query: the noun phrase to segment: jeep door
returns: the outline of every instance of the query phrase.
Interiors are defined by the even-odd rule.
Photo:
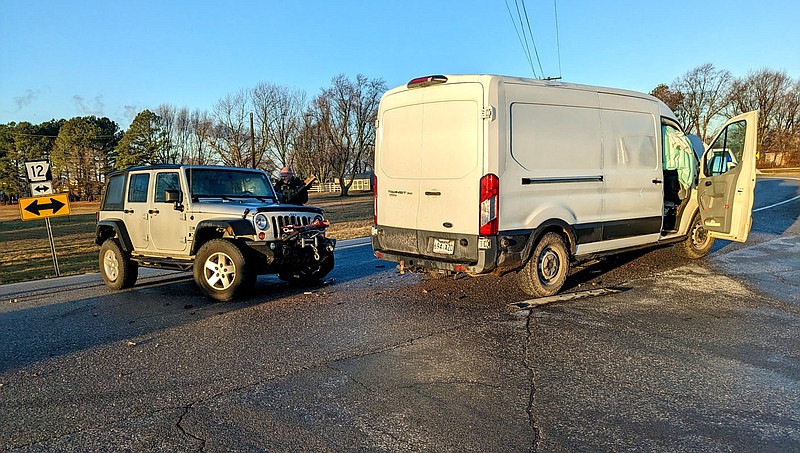
[[[157,251],[182,251],[186,249],[186,217],[182,210],[178,210],[173,202],[166,202],[166,190],[173,190],[181,193],[181,202],[178,206],[183,202],[184,191],[181,187],[179,174],[177,170],[159,171],[155,172],[154,190],[148,208],[150,231],[153,245]]]
[[[755,182],[758,112],[752,111],[733,118],[727,122],[715,137],[702,159],[698,189],[698,199],[703,225],[711,237],[740,242],[746,242],[752,222],[752,211]]]
[[[142,172],[131,172],[128,179],[128,189],[123,212],[124,221],[135,250],[141,250],[149,248],[149,230],[148,197],[150,181],[150,173],[146,171]]]

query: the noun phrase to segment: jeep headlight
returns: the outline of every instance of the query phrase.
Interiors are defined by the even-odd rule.
[[[322,222],[324,220],[322,215],[317,214],[313,219],[314,222]]]
[[[257,214],[254,219],[255,225],[259,230],[265,230],[268,228],[269,224],[267,218],[264,214]]]

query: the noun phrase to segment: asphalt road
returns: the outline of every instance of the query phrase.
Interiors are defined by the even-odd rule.
[[[110,292],[95,274],[0,286],[0,450],[271,451],[800,451],[800,224],[800,180],[767,178],[759,180],[753,230],[747,244],[718,243],[709,258],[692,262],[677,257],[669,248],[627,254],[579,268],[569,278],[567,292],[615,288],[617,293],[544,304],[530,300],[516,288],[514,276],[428,280],[414,274],[399,274],[392,264],[373,259],[368,241],[341,241],[337,251],[337,267],[324,284],[313,288],[293,287],[272,277],[262,277],[250,298],[229,304],[213,303],[201,296],[187,273],[144,271],[136,287],[122,292]]]

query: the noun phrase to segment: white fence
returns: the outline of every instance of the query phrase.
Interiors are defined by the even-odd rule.
[[[323,183],[321,184],[314,184],[309,190],[309,192],[318,192],[336,193],[341,192],[341,186],[337,183]],[[352,191],[371,191],[371,179],[355,179],[350,189]]]

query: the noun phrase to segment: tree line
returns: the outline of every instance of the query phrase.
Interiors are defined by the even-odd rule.
[[[347,195],[356,175],[371,169],[374,159],[375,123],[380,96],[386,91],[385,81],[358,74],[353,79],[341,74],[333,77],[330,84],[310,99],[304,91],[270,83],[260,83],[254,87],[228,94],[216,102],[210,111],[163,104],[152,110],[146,109],[138,113],[125,132],[111,119],[92,116],[55,120],[36,125],[27,122],[0,124],[0,191],[3,195],[26,196],[28,192],[24,162],[36,160],[50,159],[56,190],[70,192],[75,198],[88,200],[98,198],[107,172],[134,165],[169,164],[223,165],[260,168],[270,173],[286,165],[304,177],[314,175],[319,182],[338,181],[343,196]]]
[[[304,91],[270,83],[260,83],[252,88],[230,93],[217,101],[210,111],[166,104],[139,112],[127,130],[123,132],[117,123],[105,117],[86,116],[48,121],[37,125],[26,122],[0,124],[0,194],[22,196],[28,193],[24,162],[46,159],[51,161],[55,185],[81,199],[91,199],[99,196],[106,173],[133,165],[169,163],[255,167],[271,172],[287,165],[303,176],[315,175],[320,182],[338,181],[343,196],[347,194],[356,175],[371,168],[374,161],[375,121],[380,97],[386,90],[385,81],[360,75],[350,78],[341,74],[332,78],[331,83],[310,99]],[[767,69],[752,71],[745,77],[736,78],[728,71],[706,64],[689,71],[669,84],[660,84],[650,93],[665,102],[676,114],[687,132],[696,134],[706,141],[723,119],[751,110],[759,109],[759,166],[800,166],[800,80],[794,80],[784,72]]]
[[[723,120],[751,110],[759,110],[758,135],[759,167],[800,167],[800,79],[794,80],[784,72],[765,68],[752,71],[744,77],[736,78],[728,70],[720,69],[709,63],[690,70],[669,84],[659,84],[651,93],[667,104],[677,115],[687,133],[697,134],[706,143]]]

